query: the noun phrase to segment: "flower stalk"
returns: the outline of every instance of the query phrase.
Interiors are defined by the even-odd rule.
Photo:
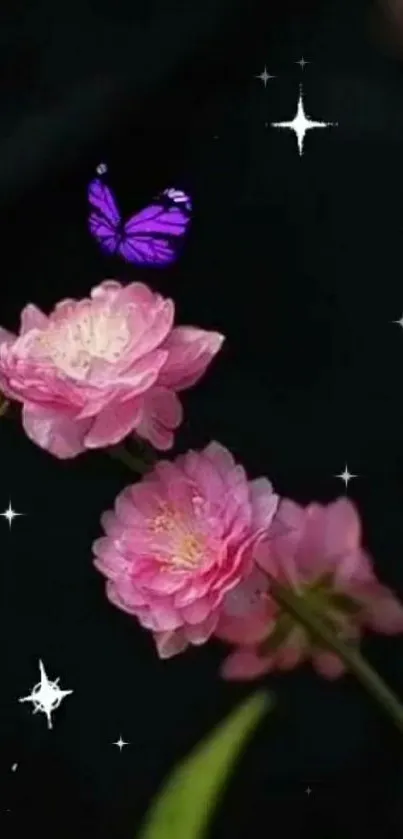
[[[279,584],[275,579],[271,577],[271,595],[282,608],[291,615],[313,636],[322,642],[342,660],[348,669],[383,709],[403,735],[403,706],[399,699],[356,648],[342,640],[310,605],[306,603],[304,599],[290,589]]]
[[[110,456],[118,460],[128,467],[137,474],[141,476],[145,474],[150,469],[150,465],[139,457],[134,455],[123,445],[119,445],[112,447],[107,450]]]

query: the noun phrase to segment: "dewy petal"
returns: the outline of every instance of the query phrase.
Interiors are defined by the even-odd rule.
[[[84,420],[80,422],[63,415],[52,409],[48,409],[39,405],[25,404],[23,408],[22,421],[25,432],[32,441],[42,448],[61,459],[66,459],[74,457],[84,450],[84,439],[92,420]]]

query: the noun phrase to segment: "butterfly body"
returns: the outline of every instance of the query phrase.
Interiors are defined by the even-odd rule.
[[[189,197],[183,191],[172,188],[167,189],[148,206],[125,221],[123,220],[111,189],[104,183],[102,176],[107,169],[102,165],[96,170],[99,176],[90,182],[88,190],[88,198],[91,209],[89,217],[89,227],[92,234],[98,241],[103,251],[113,255],[117,255],[129,262],[140,265],[165,266],[173,262],[177,256],[178,246],[190,223],[191,205]]]

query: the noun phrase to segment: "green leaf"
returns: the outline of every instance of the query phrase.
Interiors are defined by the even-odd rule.
[[[272,698],[267,694],[259,691],[238,708],[205,739],[197,745],[196,749],[175,768],[152,805],[138,839],[202,839],[206,834],[213,808],[217,802],[233,766],[246,740],[263,716],[272,706]]]

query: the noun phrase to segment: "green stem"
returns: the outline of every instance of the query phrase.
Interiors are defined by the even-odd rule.
[[[107,449],[110,456],[121,461],[133,471],[138,474],[143,475],[152,467],[151,454],[145,449],[144,453],[147,457],[147,462],[141,458],[135,456],[122,445],[118,445]],[[0,418],[8,413],[10,406],[10,402],[0,396]]]
[[[117,445],[106,450],[112,457],[119,460],[131,469],[131,470],[140,475],[144,475],[151,467],[141,459],[133,455],[122,445]]]
[[[341,658],[347,668],[368,691],[390,717],[403,735],[403,706],[398,698],[377,673],[367,662],[357,649],[340,639],[332,629],[322,620],[320,615],[311,609],[302,598],[290,589],[282,586],[272,579],[271,588],[271,594],[281,607],[290,614],[314,636]]]

